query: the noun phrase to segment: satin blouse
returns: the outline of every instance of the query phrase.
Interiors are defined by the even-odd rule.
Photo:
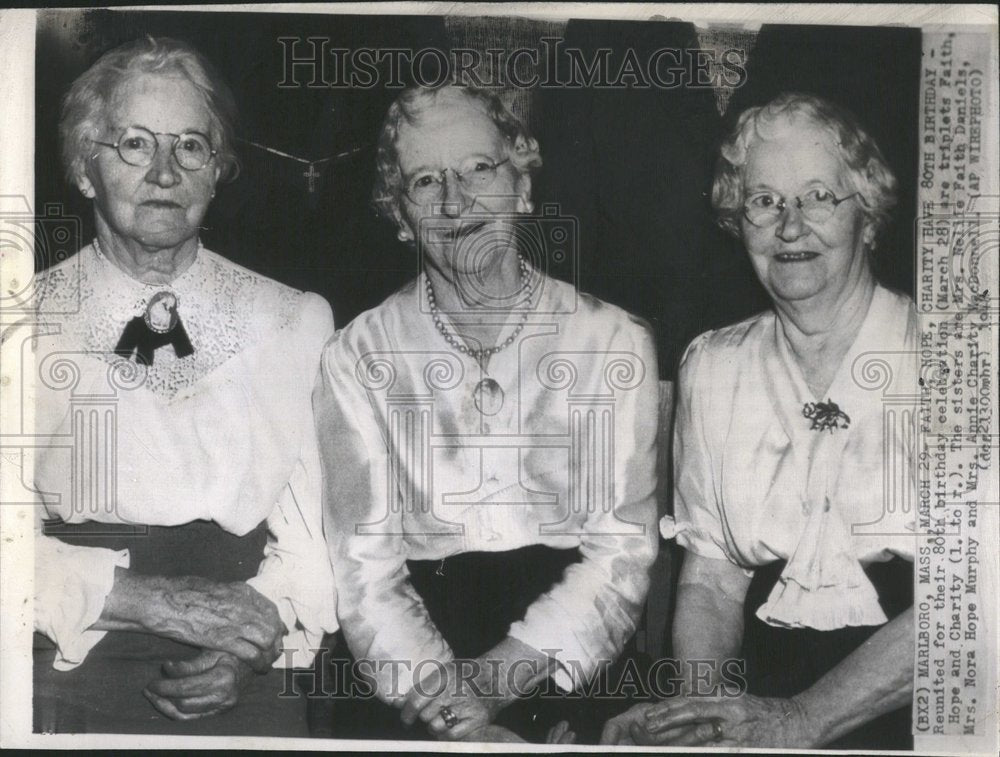
[[[579,548],[582,558],[509,629],[509,635],[558,660],[555,682],[566,690],[591,677],[603,661],[616,659],[634,631],[648,587],[648,568],[656,553],[655,473],[658,389],[656,357],[648,328],[620,309],[583,294],[567,284],[532,273],[537,296],[522,332],[510,346],[490,358],[486,368],[447,345],[426,308],[423,276],[355,320],[330,341],[323,358],[323,381],[314,399],[325,478],[324,510],[338,584],[339,621],[356,659],[403,662],[376,670],[377,694],[387,702],[402,697],[411,686],[414,669],[422,660],[449,661],[453,655],[409,581],[406,560],[432,560],[472,551],[504,551],[538,543],[559,549]],[[515,308],[500,335],[510,334],[521,313]]]
[[[788,560],[782,576],[757,616],[773,625],[827,630],[850,625],[872,625],[887,622],[861,564],[900,556],[912,562],[915,548],[915,450],[918,406],[916,317],[910,299],[877,286],[863,325],[837,372],[825,398],[812,397],[775,313],[769,311],[735,325],[703,334],[688,347],[681,366],[674,441],[675,517],[661,520],[662,534],[701,556],[728,560],[746,570],[778,560]]]

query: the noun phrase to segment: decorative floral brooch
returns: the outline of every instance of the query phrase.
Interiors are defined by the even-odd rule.
[[[805,403],[802,410],[803,416],[811,421],[810,430],[827,431],[833,432],[837,429],[847,429],[850,424],[850,417],[840,409],[837,404],[828,398],[826,402],[820,402],[816,403],[810,402]]]

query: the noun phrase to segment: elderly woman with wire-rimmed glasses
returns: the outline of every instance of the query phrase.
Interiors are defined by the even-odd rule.
[[[34,615],[36,634],[34,694],[35,728],[40,731],[308,736],[305,704],[288,689],[281,667],[309,665],[324,633],[336,629],[333,578],[322,533],[319,463],[310,401],[322,347],[334,328],[327,302],[258,275],[203,247],[199,234],[218,183],[237,168],[232,146],[235,105],[227,86],[202,55],[178,40],[145,38],[109,51],[75,81],[64,101],[60,126],[68,178],[92,202],[97,236],[76,254],[36,278],[36,333],[25,343],[22,328],[6,333],[4,349],[30,349],[36,371],[35,431],[42,441],[24,478],[39,495]]]
[[[791,93],[744,112],[720,152],[712,198],[722,226],[741,238],[774,308],[741,323],[700,335],[689,347],[682,362],[674,442],[675,514],[661,525],[686,550],[673,621],[674,651],[687,676],[683,696],[639,705],[606,724],[603,741],[678,746],[905,748],[911,743],[909,716],[912,689],[915,413],[899,405],[885,415],[881,381],[872,381],[872,371],[893,382],[889,390],[897,399],[917,395],[917,322],[911,299],[880,286],[872,272],[872,253],[895,200],[896,181],[876,144],[849,112],[816,96]]]
[[[625,312],[544,274],[547,261],[521,222],[532,212],[532,172],[541,162],[538,144],[495,96],[464,87],[407,90],[391,105],[379,141],[376,202],[403,242],[413,245],[421,268],[416,279],[344,329],[328,344],[323,363],[323,385],[315,399],[325,476],[325,517],[339,593],[338,611],[349,656],[370,669],[378,702],[334,704],[336,735],[399,737],[427,734],[446,739],[492,739],[511,734],[490,724],[503,724],[524,738],[541,740],[555,719],[545,708],[619,658],[636,628],[656,550],[655,517],[656,358],[648,328]],[[428,729],[406,730],[421,721]]]

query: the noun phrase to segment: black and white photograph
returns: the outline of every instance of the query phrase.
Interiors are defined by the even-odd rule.
[[[998,743],[999,464],[1000,176],[996,6],[321,3],[0,10],[0,631],[0,744],[33,748],[151,747],[395,751],[733,750],[996,754]]]

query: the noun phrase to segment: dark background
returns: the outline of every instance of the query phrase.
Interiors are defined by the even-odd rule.
[[[877,273],[885,284],[912,295],[920,46],[920,31],[912,29],[765,25],[749,57],[747,83],[733,94],[725,117],[720,116],[711,89],[548,89],[535,91],[530,126],[539,139],[545,164],[535,183],[535,203],[555,202],[579,223],[579,281],[581,288],[647,319],[656,331],[663,379],[673,377],[682,348],[697,332],[748,316],[768,305],[739,244],[714,227],[708,197],[716,147],[723,131],[746,106],[761,104],[785,89],[809,90],[852,109],[879,144],[900,181],[900,203],[893,223],[876,255]],[[442,17],[358,16],[182,12],[39,12],[36,65],[36,208],[55,201],[82,220],[84,244],[94,235],[90,205],[64,181],[57,140],[59,101],[73,80],[104,52],[143,33],[189,40],[217,66],[232,87],[241,110],[240,137],[313,161],[357,148],[355,155],[324,166],[314,194],[307,191],[305,165],[238,143],[243,170],[235,181],[221,187],[206,219],[205,245],[241,264],[297,288],[318,292],[332,303],[338,327],[379,302],[417,273],[416,254],[396,240],[394,229],[377,219],[369,201],[374,175],[375,140],[382,117],[399,90],[380,86],[362,90],[281,88],[283,54],[278,37],[327,37],[331,47],[450,47]],[[564,32],[565,45],[588,51],[609,47],[615,61],[630,47],[644,56],[662,47],[697,48],[693,25],[668,21],[624,22],[570,20]],[[42,250],[39,268],[54,262]]]

